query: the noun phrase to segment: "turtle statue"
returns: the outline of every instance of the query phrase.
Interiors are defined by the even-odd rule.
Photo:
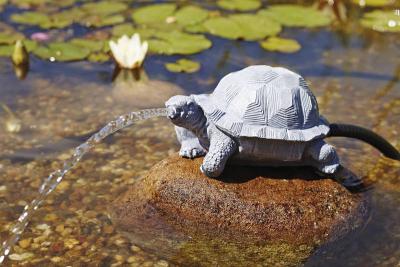
[[[196,95],[184,96],[179,95],[171,97],[166,103],[169,118],[175,126],[177,137],[181,144],[180,155],[187,158],[193,158],[206,155],[200,168],[203,173],[209,177],[218,177],[223,171],[227,163],[264,166],[310,165],[324,175],[334,176],[338,174],[342,168],[335,148],[323,139],[329,136],[344,136],[363,140],[379,149],[385,155],[391,158],[400,159],[400,153],[385,140],[368,129],[352,125],[342,124],[329,124],[327,120],[319,114],[317,101],[304,79],[299,75],[285,68],[256,65],[229,74],[222,78],[213,93]]]

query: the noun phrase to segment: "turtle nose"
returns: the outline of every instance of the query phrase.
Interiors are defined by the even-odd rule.
[[[171,106],[166,108],[168,109],[168,116],[170,119],[174,119],[178,117],[179,116],[179,112],[178,111],[175,107]]]

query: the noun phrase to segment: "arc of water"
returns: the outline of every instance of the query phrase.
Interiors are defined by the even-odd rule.
[[[64,162],[63,167],[51,173],[42,183],[39,189],[39,195],[29,204],[25,206],[24,210],[16,222],[11,228],[11,236],[2,243],[2,247],[0,249],[0,266],[11,251],[13,246],[16,244],[27,226],[30,218],[44,200],[57,186],[62,180],[66,173],[78,163],[85,154],[91,150],[94,146],[102,141],[106,137],[118,131],[131,125],[136,121],[144,120],[155,117],[166,116],[167,114],[167,109],[163,108],[157,108],[155,109],[147,109],[129,113],[121,116],[105,125],[101,130],[93,135],[84,143],[75,148],[73,155],[68,160]]]

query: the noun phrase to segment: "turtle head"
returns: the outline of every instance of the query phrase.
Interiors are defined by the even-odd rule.
[[[204,115],[200,106],[197,104],[192,96],[177,95],[170,98],[165,104],[168,111],[168,116],[175,125],[189,129],[193,128],[200,117]]]

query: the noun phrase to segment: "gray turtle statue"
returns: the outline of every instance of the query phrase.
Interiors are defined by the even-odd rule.
[[[267,166],[294,166],[305,165],[314,167],[321,174],[343,180],[349,179],[348,174],[341,165],[337,152],[333,146],[325,142],[324,138],[331,136],[340,136],[360,139],[374,146],[389,158],[400,159],[400,153],[384,139],[370,130],[358,126],[345,124],[331,124],[323,117],[319,113],[317,101],[304,79],[299,75],[285,68],[260,65],[254,65],[229,74],[222,78],[213,93],[196,95],[184,96],[179,95],[171,97],[166,103],[169,118],[175,126],[177,137],[182,146],[179,153],[182,157],[191,158],[205,156],[200,169],[206,176],[214,178],[220,176],[227,163],[232,164]],[[353,185],[359,183],[359,178],[350,177]]]

